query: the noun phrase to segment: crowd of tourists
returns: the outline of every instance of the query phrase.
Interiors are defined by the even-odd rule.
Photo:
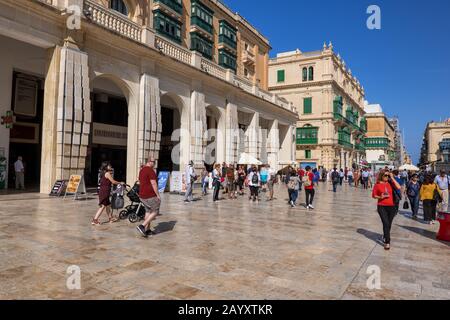
[[[427,224],[434,224],[436,220],[437,210],[444,210],[448,207],[449,199],[450,175],[444,171],[437,175],[423,171],[417,173],[404,170],[392,170],[387,167],[376,172],[368,168],[358,169],[340,169],[334,168],[329,171],[322,168],[318,169],[307,166],[303,168],[295,168],[290,166],[278,172],[269,165],[249,165],[215,164],[211,173],[206,166],[198,176],[191,160],[185,169],[184,182],[186,186],[184,202],[189,203],[194,201],[193,192],[195,182],[200,181],[203,196],[207,196],[212,185],[212,201],[216,202],[224,199],[235,200],[248,194],[248,201],[255,202],[261,201],[263,193],[266,201],[274,201],[274,188],[276,184],[285,185],[288,199],[288,205],[292,208],[297,207],[300,193],[304,188],[305,200],[303,206],[308,210],[314,210],[313,204],[319,183],[328,183],[332,185],[332,191],[337,192],[339,187],[343,186],[344,182],[355,188],[371,189],[373,198],[377,200],[377,210],[383,226],[383,243],[386,250],[390,249],[391,238],[390,234],[393,221],[399,210],[403,200],[403,210],[411,210],[411,218],[417,220],[421,202],[423,209],[423,221]],[[149,158],[146,164],[141,168],[138,181],[140,202],[145,210],[144,222],[136,228],[142,236],[147,237],[152,234],[150,227],[151,223],[159,213],[161,198],[158,189],[158,180],[155,168],[155,159]],[[100,225],[99,217],[106,211],[110,224],[117,221],[112,212],[110,199],[112,186],[124,185],[124,182],[116,181],[113,177],[113,169],[110,163],[106,162],[101,167],[99,179],[99,208],[92,221],[92,225]],[[221,190],[224,197],[220,197]]]

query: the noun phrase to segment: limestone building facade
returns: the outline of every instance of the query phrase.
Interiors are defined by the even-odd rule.
[[[302,52],[298,50],[279,54],[269,62],[269,90],[293,103],[299,116],[296,132],[296,160],[302,166],[324,167],[329,170],[334,167],[342,168],[359,166],[365,159],[364,139],[366,130],[364,103],[365,93],[363,87],[354,76],[341,57],[334,52],[332,44],[324,45],[322,49],[314,52]]]
[[[420,165],[423,168],[427,168],[438,173],[441,170],[450,170],[450,117],[448,120],[441,122],[431,122],[427,124],[423,138],[423,142],[421,150]]]
[[[117,178],[132,184],[137,179],[139,169],[149,155],[155,156],[160,170],[178,171],[193,159],[197,168],[203,167],[204,161],[236,163],[241,152],[246,152],[278,169],[294,160],[295,147],[294,138],[297,115],[289,102],[268,91],[268,55],[270,48],[268,40],[243,18],[216,0],[0,0],[0,55],[2,66],[0,70],[0,115],[14,125],[0,125],[0,155],[8,160],[6,176],[13,180],[13,162],[21,154],[27,167],[26,179],[37,184],[41,193],[48,193],[56,180],[69,178],[70,174],[84,174],[88,184],[95,184],[99,165],[104,160],[112,160]]]
[[[365,109],[366,113],[365,116],[367,123],[367,129],[365,141],[366,155],[367,162],[373,167],[375,171],[386,166],[393,166],[396,159],[395,144],[395,131],[388,118],[383,111],[382,107],[378,104],[366,104]]]

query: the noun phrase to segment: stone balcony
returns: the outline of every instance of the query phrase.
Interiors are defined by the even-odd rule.
[[[243,50],[242,55],[242,62],[246,65],[251,66],[255,64],[255,55],[252,53],[246,50]]]
[[[263,90],[248,80],[235,74],[232,70],[223,68],[214,62],[204,58],[199,54],[160,36],[156,35],[153,29],[139,24],[118,13],[103,6],[92,0],[31,0],[38,3],[46,5],[55,10],[59,10],[63,15],[71,6],[76,5],[82,6],[82,20],[96,25],[120,36],[147,47],[173,59],[207,73],[211,76],[227,82],[244,91],[260,99],[271,103],[279,107],[290,111],[296,113],[295,107],[288,101],[270,92]]]

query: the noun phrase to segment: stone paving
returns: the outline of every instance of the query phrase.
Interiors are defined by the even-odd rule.
[[[403,212],[394,220],[391,251],[386,253],[378,241],[382,229],[375,203],[370,197],[370,192],[345,186],[336,195],[329,191],[330,186],[322,184],[317,193],[314,211],[306,211],[303,207],[289,208],[284,187],[278,186],[276,201],[253,203],[242,197],[238,200],[224,200],[214,204],[210,197],[185,205],[181,196],[167,194],[163,196],[162,215],[153,225],[157,234],[149,239],[140,238],[133,225],[126,221],[94,227],[90,225],[90,220],[96,209],[96,200],[82,201],[64,200],[33,194],[0,195],[0,298],[5,299],[305,299],[450,299],[450,243],[436,241],[435,234],[439,225],[431,226],[412,220]],[[68,290],[66,286],[67,268],[72,265],[81,267],[81,290]],[[368,278],[367,269],[373,265],[379,266],[381,271],[381,290],[368,290],[366,283]],[[305,199],[301,192],[300,203]]]

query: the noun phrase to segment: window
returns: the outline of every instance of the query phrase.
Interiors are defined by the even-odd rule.
[[[309,81],[313,81],[314,79],[314,69],[313,67],[309,67],[309,75],[308,79]]]
[[[244,69],[244,76],[247,77],[248,75],[248,71],[245,67]]]
[[[304,98],[303,103],[303,113],[306,114],[311,114],[312,112],[312,98]]]
[[[110,3],[110,8],[124,15],[128,16],[128,10],[123,0],[111,0]]]
[[[318,144],[318,129],[317,127],[313,127],[310,125],[306,125],[302,128],[297,128],[296,141],[298,146],[299,145],[313,145]]]
[[[213,46],[212,42],[200,36],[199,34],[195,33],[191,33],[191,48],[189,49],[194,50],[199,52],[205,57],[211,59],[213,54]]]
[[[285,70],[278,70],[277,75],[277,82],[284,82],[285,80]]]
[[[236,57],[232,55],[223,49],[219,49],[219,65],[220,65],[226,68],[236,71]]]
[[[164,35],[173,40],[181,44],[181,27],[178,21],[174,20],[166,15],[159,11],[155,11],[154,16],[154,27],[156,31],[160,34]]]
[[[225,20],[221,20],[219,26],[219,43],[223,43],[235,50],[237,49],[237,37],[236,35],[237,31],[235,27],[234,27],[226,21]]]
[[[198,26],[207,32],[212,34],[213,32],[213,16],[214,12],[210,9],[198,1],[197,0],[193,0],[192,3],[192,9],[191,24],[194,25]]]
[[[306,67],[304,67],[302,73],[302,81],[305,82],[307,81],[308,76],[308,72]]]
[[[311,159],[312,155],[311,150],[305,150],[305,159]]]

